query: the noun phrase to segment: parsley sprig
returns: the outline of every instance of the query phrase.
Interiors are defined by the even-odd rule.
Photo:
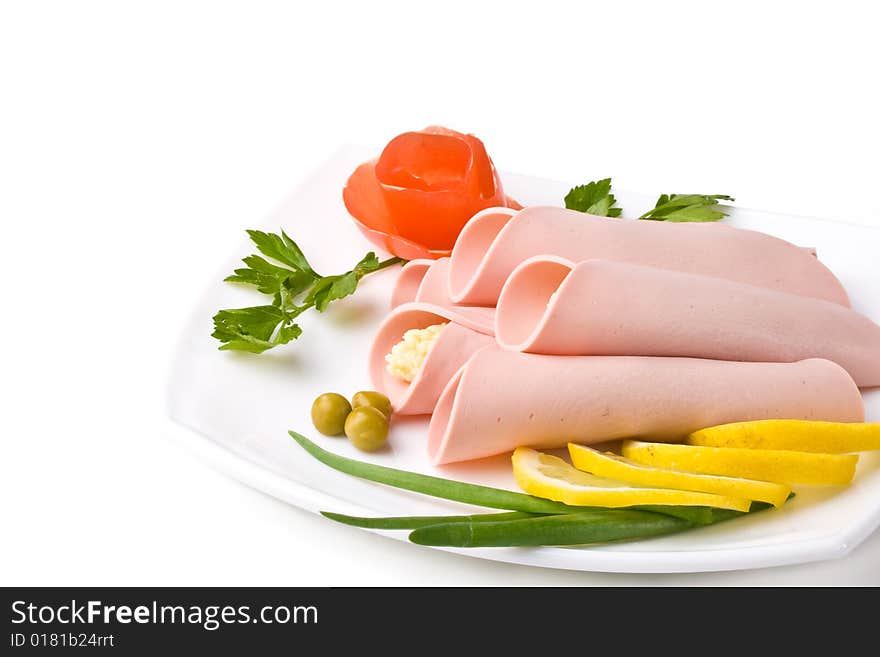
[[[616,204],[616,198],[610,193],[611,187],[611,177],[572,188],[566,196],[564,200],[566,208],[580,211],[599,216],[620,217],[622,210]]]
[[[733,197],[726,195],[664,194],[659,197],[654,208],[641,215],[638,219],[643,219],[676,222],[715,222],[728,214],[721,209],[727,206],[717,204],[719,200],[735,201]]]
[[[643,220],[679,222],[712,222],[717,221],[727,215],[728,206],[720,204],[719,201],[735,201],[733,197],[726,195],[662,194],[652,209],[637,218]],[[611,179],[607,178],[571,188],[564,200],[566,208],[600,216],[621,217],[622,209],[616,206],[616,200],[611,191]]]
[[[213,318],[214,328],[212,336],[221,342],[220,349],[261,353],[276,346],[287,344],[301,335],[302,329],[295,321],[302,313],[313,307],[322,313],[331,302],[353,294],[363,276],[405,261],[395,257],[380,262],[375,253],[369,252],[350,270],[340,275],[322,276],[314,270],[297,244],[282,230],[280,235],[256,230],[247,230],[248,234],[260,253],[280,264],[274,263],[259,255],[251,255],[243,259],[245,266],[223,280],[254,286],[260,292],[272,297],[271,304],[235,309],[220,310]]]

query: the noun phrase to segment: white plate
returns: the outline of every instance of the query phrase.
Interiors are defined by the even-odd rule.
[[[303,335],[293,343],[259,356],[217,351],[218,343],[210,336],[215,310],[262,303],[258,293],[220,282],[253,247],[244,241],[236,254],[224,262],[184,330],[172,370],[168,400],[172,432],[220,469],[249,485],[302,508],[365,515],[395,515],[459,513],[474,508],[385,487],[337,473],[314,460],[288,437],[287,429],[299,430],[334,452],[400,468],[515,489],[507,456],[434,469],[425,454],[426,419],[398,418],[393,427],[388,451],[368,456],[353,449],[346,440],[321,437],[310,426],[309,409],[314,396],[331,389],[347,394],[370,387],[365,359],[373,332],[387,310],[394,269],[366,278],[356,296],[332,305],[323,316],[312,311],[302,318]],[[689,572],[743,569],[805,562],[843,556],[880,525],[880,453],[861,456],[855,482],[847,488],[799,488],[797,497],[781,510],[758,514],[677,535],[631,543],[579,548],[489,548],[453,551],[477,557],[545,567],[608,572]],[[345,272],[370,248],[349,219],[341,200],[341,188],[350,171],[368,154],[348,148],[332,158],[299,187],[263,227],[268,230],[283,228],[300,244],[319,273]],[[875,264],[880,240],[879,230],[822,220],[791,217],[739,209],[727,221],[733,225],[762,230],[802,245],[818,247],[820,256],[841,278],[858,310],[880,320],[880,272]],[[516,175],[503,175],[506,191],[525,204],[560,204],[570,184]],[[647,208],[656,196],[618,193],[623,208]],[[880,420],[880,389],[864,394],[869,420]],[[406,532],[389,532],[389,536],[406,541]]]

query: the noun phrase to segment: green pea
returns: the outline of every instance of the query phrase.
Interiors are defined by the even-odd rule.
[[[352,409],[351,405],[345,397],[336,393],[324,393],[314,400],[311,410],[311,418],[316,429],[323,434],[329,436],[335,436],[343,433],[346,419]]]
[[[388,421],[384,414],[376,408],[369,406],[361,406],[352,410],[346,419],[344,427],[346,435],[354,446],[363,451],[376,451],[385,444],[389,427]]]
[[[352,407],[357,408],[363,406],[373,407],[381,411],[386,418],[390,418],[392,410],[390,401],[388,397],[378,392],[372,391],[358,391],[352,398]]]

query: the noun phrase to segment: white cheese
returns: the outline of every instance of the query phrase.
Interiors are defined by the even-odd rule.
[[[390,374],[410,383],[415,377],[446,324],[438,324],[419,329],[411,329],[405,332],[401,341],[392,347],[391,352],[385,356],[387,370]]]

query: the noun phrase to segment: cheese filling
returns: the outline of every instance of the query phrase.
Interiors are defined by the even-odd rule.
[[[410,383],[416,376],[431,349],[436,342],[446,323],[428,326],[420,329],[411,329],[405,332],[401,341],[392,347],[390,353],[385,356],[386,366],[388,373]]]

